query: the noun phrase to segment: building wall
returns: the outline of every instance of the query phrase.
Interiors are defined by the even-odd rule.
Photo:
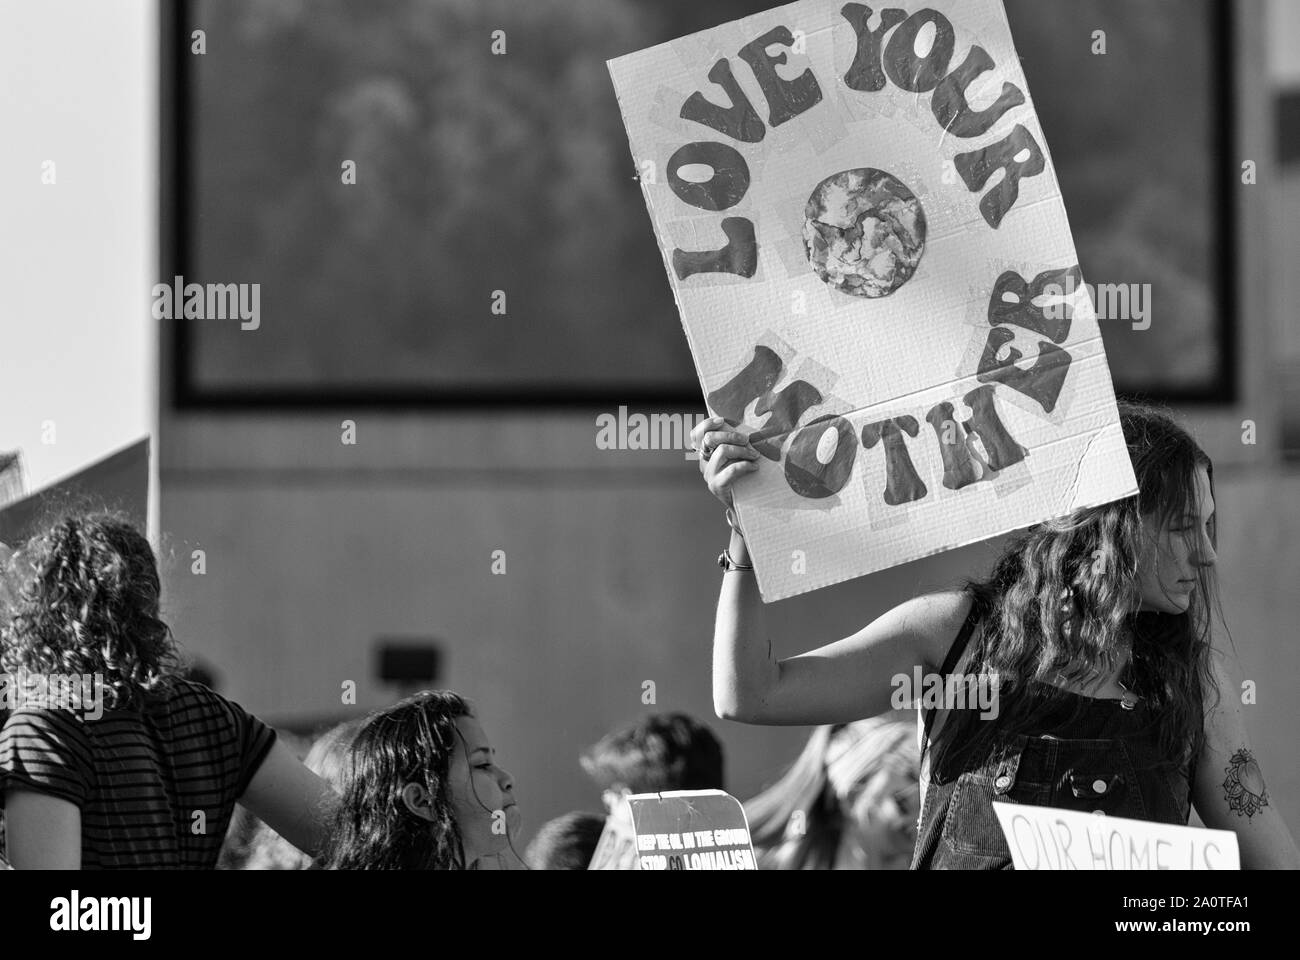
[[[37,490],[153,432],[157,406],[155,370],[157,342],[149,308],[156,258],[156,13],[151,3],[134,0],[50,0],[40,3],[4,3],[0,49],[6,80],[0,84],[0,125],[6,145],[0,152],[0,206],[5,220],[0,239],[0,451],[22,450],[26,491]]]
[[[360,417],[357,448],[339,445],[337,423],[317,417],[282,424],[216,425],[242,467],[218,466],[214,430],[205,431],[203,467],[177,470],[163,464],[168,608],[183,646],[215,667],[227,692],[273,722],[296,726],[351,715],[339,700],[342,681],[357,681],[359,709],[383,705],[397,694],[374,679],[373,644],[379,636],[434,636],[445,653],[443,684],[473,697],[529,805],[531,822],[597,803],[576,764],[576,753],[612,726],[651,710],[682,710],[710,719],[710,641],[719,574],[711,562],[724,541],[725,525],[691,465],[672,453],[626,453],[617,467],[594,448],[594,421],[558,417],[541,425],[473,418],[437,430],[417,418],[390,424]],[[1292,825],[1300,825],[1300,785],[1293,744],[1300,717],[1293,691],[1300,680],[1300,650],[1293,628],[1294,580],[1300,568],[1300,516],[1279,506],[1298,502],[1300,477],[1280,470],[1225,469],[1219,483],[1222,591],[1226,617],[1247,676],[1259,686],[1248,721],[1275,796]],[[769,607],[778,654],[790,654],[851,633],[900,600],[986,568],[999,544],[991,541]],[[797,751],[806,730],[749,727],[714,720],[729,752],[733,791],[746,797],[774,778]],[[442,450],[462,461],[528,436],[536,446],[533,467],[470,468],[434,465]],[[377,469],[364,463],[404,445],[412,456],[422,449],[431,463]],[[250,465],[264,439],[279,449],[278,463]],[[192,574],[192,550],[205,551],[206,574]],[[494,550],[505,550],[506,574],[491,573]],[[655,706],[641,703],[646,680],[655,682]],[[324,465],[351,456],[357,464]]]
[[[384,704],[396,693],[373,680],[372,645],[378,635],[437,636],[445,652],[444,684],[475,698],[505,764],[517,777],[531,827],[566,810],[599,804],[576,764],[576,754],[612,726],[651,710],[681,709],[708,719],[711,624],[720,574],[712,563],[726,538],[721,512],[681,453],[597,451],[595,415],[527,412],[489,414],[383,413],[344,409],[297,415],[177,413],[164,399],[161,415],[161,494],[168,605],[183,645],[214,666],[227,693],[274,722],[301,724],[347,714],[338,697],[342,681],[357,681],[360,709]],[[1300,649],[1294,629],[1294,583],[1300,567],[1300,475],[1280,462],[1276,348],[1283,326],[1276,297],[1289,266],[1275,251],[1297,237],[1273,218],[1266,188],[1241,197],[1243,399],[1236,407],[1183,411],[1217,463],[1225,610],[1247,673],[1260,688],[1247,717],[1276,802],[1295,832],[1300,832],[1300,777],[1293,737],[1300,726]],[[772,606],[768,611],[779,654],[793,653],[848,634],[907,597],[985,568],[997,543],[972,546]],[[713,720],[728,749],[734,794],[749,796],[794,757],[808,730],[748,727]],[[1243,3],[1240,119],[1243,152],[1260,159],[1261,183],[1270,174],[1268,88],[1260,68],[1263,34],[1256,3]],[[357,445],[341,444],[341,421],[357,422]],[[1245,419],[1257,421],[1258,444],[1242,443]],[[491,574],[491,554],[506,552],[506,575]],[[641,703],[646,680],[656,683],[654,707]],[[195,549],[204,550],[206,573],[191,572]],[[163,349],[162,383],[170,382],[169,350]]]

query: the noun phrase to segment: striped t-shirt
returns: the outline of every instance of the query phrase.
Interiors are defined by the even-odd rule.
[[[81,809],[82,869],[214,868],[234,806],[274,743],[275,730],[203,685],[172,677],[147,694],[140,710],[106,710],[95,720],[71,712],[25,706],[12,712],[0,732],[0,791],[23,787],[70,801]]]

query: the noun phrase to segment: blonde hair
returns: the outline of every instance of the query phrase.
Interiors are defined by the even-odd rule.
[[[912,800],[903,805],[910,807],[919,795],[919,751],[913,714],[889,714],[837,726],[820,726],[813,732],[800,755],[781,779],[744,805],[760,869],[832,869],[850,843],[858,844],[860,831],[850,834],[848,803],[855,793],[865,797],[865,814],[873,837],[892,836],[910,841],[916,823],[893,800],[900,779]],[[861,850],[868,868],[878,868],[888,861],[890,852],[883,846]]]

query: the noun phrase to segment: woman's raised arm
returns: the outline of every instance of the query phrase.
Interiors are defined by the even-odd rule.
[[[713,696],[718,717],[752,724],[803,725],[849,722],[882,713],[890,708],[897,674],[911,677],[915,666],[929,667],[941,662],[970,609],[970,596],[961,592],[936,593],[912,599],[888,611],[854,635],[803,654],[778,661],[773,656],[764,609],[752,571],[736,570],[724,574],[715,623],[713,658]],[[692,433],[693,444],[701,453],[700,467],[711,491],[730,508],[733,486],[755,470],[758,455],[746,439],[717,417],[702,422]],[[743,536],[734,529],[727,553],[738,566],[750,563]]]
[[[805,653],[775,661],[765,634],[758,640],[744,612],[751,604],[728,597],[740,591],[758,593],[751,579],[741,586],[735,573],[724,582],[714,640],[714,701],[719,717],[747,723],[779,725],[815,725],[845,723],[881,714],[896,705],[897,677],[905,677],[910,691],[914,668],[932,669],[941,661],[970,609],[970,596],[956,591],[925,595],[896,606],[853,635]]]

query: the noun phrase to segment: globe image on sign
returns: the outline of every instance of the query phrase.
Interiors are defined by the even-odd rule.
[[[808,259],[817,276],[833,289],[858,297],[879,298],[892,294],[914,275],[925,248],[926,218],[920,201],[899,179],[884,171],[871,168],[858,168],[837,173],[822,181],[811,194],[805,209],[804,240]]]

